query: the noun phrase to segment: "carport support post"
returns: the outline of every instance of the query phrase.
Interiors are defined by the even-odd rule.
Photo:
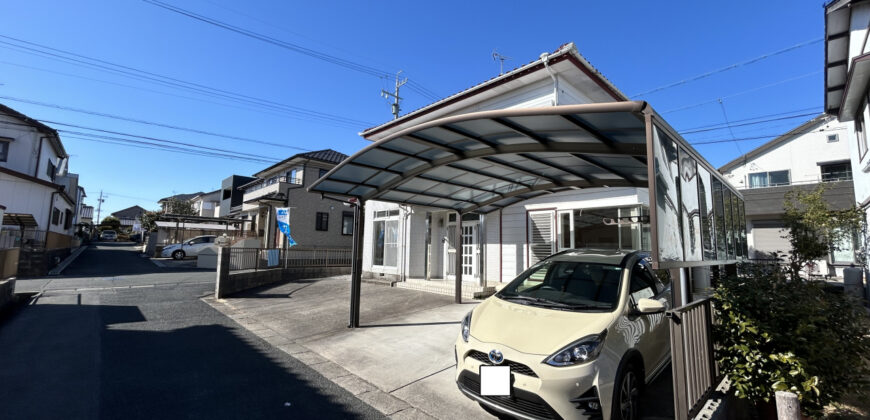
[[[463,247],[462,240],[462,214],[457,211],[456,214],[457,218],[454,243],[455,249],[455,267],[454,271],[455,283],[455,303],[460,304],[462,303],[462,254]]]
[[[352,269],[350,305],[350,316],[348,328],[359,328],[360,298],[362,263],[364,229],[364,220],[363,201],[362,200],[354,204],[354,222],[352,250]]]

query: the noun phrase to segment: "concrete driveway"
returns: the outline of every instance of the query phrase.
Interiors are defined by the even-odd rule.
[[[478,303],[453,304],[453,297],[363,283],[361,294],[361,329],[347,329],[349,302],[350,276],[295,282],[260,288],[217,301],[210,297],[204,300],[268,342],[276,346],[344,388],[385,415],[395,418],[479,419],[493,418],[459,392],[453,379],[455,366],[453,349],[461,318]],[[644,418],[673,418],[670,375],[663,376],[649,387],[643,398]]]

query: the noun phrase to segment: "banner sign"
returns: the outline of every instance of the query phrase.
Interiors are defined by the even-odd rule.
[[[293,246],[297,245],[291,236],[290,232],[289,221],[289,208],[276,208],[277,217],[276,218],[278,225],[279,230],[287,237],[288,241],[288,246],[292,247]]]

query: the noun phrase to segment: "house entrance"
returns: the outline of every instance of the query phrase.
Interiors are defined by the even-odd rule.
[[[475,281],[479,280],[479,268],[480,252],[479,229],[480,225],[479,216],[475,214],[469,214],[463,216],[460,226],[461,230],[462,252],[462,260],[461,264],[462,276],[463,281]],[[455,241],[457,225],[455,214],[449,214],[446,232],[446,241],[444,265],[447,280],[455,280],[456,266],[455,254],[456,250]]]

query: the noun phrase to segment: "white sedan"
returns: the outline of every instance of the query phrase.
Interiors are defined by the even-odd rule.
[[[172,257],[173,259],[180,260],[188,256],[197,256],[200,251],[206,247],[211,245],[215,242],[216,236],[212,235],[201,236],[195,237],[181,244],[172,244],[164,247],[161,252],[161,257]]]

